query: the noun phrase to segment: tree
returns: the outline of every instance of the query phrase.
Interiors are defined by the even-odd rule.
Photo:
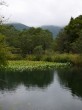
[[[47,49],[51,48],[51,45],[53,41],[53,38],[51,32],[50,32],[46,30],[42,30],[41,28],[37,28],[36,30],[35,28],[35,34],[33,34],[32,39],[34,47],[41,45],[44,51]]]
[[[0,67],[2,67],[7,64],[6,61],[6,55],[5,42],[5,36],[0,33]],[[0,16],[0,27],[2,25],[4,17]],[[6,5],[4,1],[0,1],[0,7],[2,5]]]
[[[35,55],[39,55],[39,56],[43,54],[43,49],[41,45],[37,46],[34,48],[34,53]]]
[[[65,52],[69,53],[70,52],[74,52],[76,47],[76,43],[77,45],[77,47],[80,48],[81,44],[80,46],[81,42],[81,40],[80,42],[81,38],[80,33],[82,29],[82,15],[78,16],[78,17],[74,19],[75,18],[71,18],[71,19],[68,25],[66,26],[65,27],[59,34],[56,40],[56,45],[57,43],[56,47],[57,45],[57,50],[60,52]]]
[[[5,41],[5,36],[1,34],[0,35],[0,67],[2,67],[7,64],[6,60],[7,56],[6,57],[7,52],[6,54]]]
[[[30,28],[29,30],[25,30],[21,32],[18,38],[19,43],[18,43],[20,50],[21,48],[21,53],[24,58],[26,55],[27,54],[32,54],[34,51],[36,47],[41,46],[44,52],[47,48],[48,50],[51,46],[51,42],[52,44],[53,39],[52,35],[49,31],[43,30],[40,28]]]
[[[82,55],[82,30],[79,34],[80,37],[76,39],[76,41],[72,43],[72,49],[74,50],[71,50],[75,53],[81,53]]]
[[[18,41],[19,39],[19,44],[18,44],[21,51],[21,55],[24,57],[26,57],[26,55],[32,53],[32,50],[33,46],[31,37],[28,33],[28,35],[23,34],[20,36],[19,37]]]

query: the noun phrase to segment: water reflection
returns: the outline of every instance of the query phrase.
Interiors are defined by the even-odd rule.
[[[0,90],[7,90],[5,89],[9,90],[13,90],[12,91],[16,89],[17,86],[18,88],[18,85],[22,84],[27,87],[29,88],[30,87],[34,87],[45,88],[46,87],[53,82],[54,74],[54,72],[52,71],[46,70],[48,71],[32,71],[18,72],[10,72],[0,71]]]
[[[82,87],[81,89],[82,81],[82,69],[78,69],[74,68],[75,69],[65,69],[53,71],[54,70],[39,71],[35,71],[29,72],[31,71],[21,72],[3,72],[5,71],[0,72],[0,109],[3,110],[82,110],[82,100],[79,99],[82,99]],[[74,97],[74,96],[78,96],[79,97]]]
[[[60,84],[63,88],[67,87],[66,88],[70,89],[71,92],[74,97],[75,95],[81,97],[82,99],[82,69],[80,68],[72,68],[68,70],[66,69],[62,70],[58,70],[58,76]]]

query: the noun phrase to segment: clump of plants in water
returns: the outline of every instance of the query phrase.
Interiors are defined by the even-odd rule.
[[[23,61],[10,61],[8,62],[8,66],[6,68],[7,72],[8,70],[11,71],[20,71],[31,70],[29,71],[36,70],[43,70],[55,68],[67,68],[69,64],[70,66],[70,63],[58,63],[48,62],[38,61],[40,62],[36,61],[27,61],[21,60]]]

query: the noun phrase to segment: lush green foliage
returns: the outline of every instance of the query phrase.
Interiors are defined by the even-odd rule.
[[[20,31],[16,30],[13,26],[1,25],[0,26],[0,61],[0,65],[4,65],[6,60],[6,54],[8,58],[8,60],[20,60],[24,59],[32,61],[41,61],[56,62],[60,62],[64,63],[68,62],[73,64],[74,65],[82,65],[82,30],[82,16],[80,16],[74,19],[72,17],[68,25],[61,31],[56,39],[53,39],[52,33],[47,30],[43,30],[40,28],[32,28],[34,27],[24,30]],[[68,53],[70,54],[67,54]]]
[[[69,23],[59,34],[55,42],[55,50],[63,53],[64,52],[71,53],[69,52],[76,53],[82,53],[82,15],[80,15],[80,16],[74,19],[72,17]]]
[[[6,61],[6,53],[5,40],[4,41],[5,37],[5,36],[1,34],[0,35],[0,68],[4,66],[4,64],[5,66],[7,62]]]
[[[28,55],[26,58],[26,60],[33,61],[45,61],[50,62],[61,63],[59,62],[64,63],[68,63],[73,65],[73,66],[77,65],[78,66],[82,66],[82,55],[76,54],[66,54],[68,53],[62,54],[58,54],[54,53],[56,54],[51,55],[53,54],[47,55],[38,56],[34,55]]]
[[[36,61],[29,61],[25,60],[27,61],[22,60],[20,61],[9,61],[8,63],[8,67],[7,65],[6,70],[9,70],[13,71],[11,70],[15,71],[19,71],[32,70],[42,70],[56,68],[67,68],[69,64],[67,63],[56,63],[48,62],[38,61],[40,62]]]
[[[24,58],[27,54],[31,54],[35,53],[35,52],[38,48],[40,52],[41,51],[45,52],[45,50],[51,48],[51,43],[52,45],[53,39],[52,34],[48,31],[47,30],[43,30],[40,28],[31,28],[28,30],[18,31],[12,26],[1,25],[0,28],[0,32],[7,37],[5,38],[7,46],[11,49],[8,49],[12,52],[10,53],[17,54],[21,54]]]
[[[45,51],[45,50],[50,48],[51,46],[51,44],[53,40],[52,35],[49,31],[43,30],[40,28],[34,29],[36,28],[31,28],[28,30],[26,30],[21,33],[20,34],[19,39],[18,37],[19,43],[19,47],[18,45],[19,49],[20,47],[21,53],[24,57],[26,54],[31,54],[37,49],[38,49],[42,51],[42,50]]]

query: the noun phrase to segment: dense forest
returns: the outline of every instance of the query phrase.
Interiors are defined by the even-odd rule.
[[[56,53],[60,54],[63,53],[80,54],[82,53],[82,15],[81,15],[76,18],[71,18],[69,24],[63,28],[54,40],[52,33],[47,30],[44,30],[40,28],[36,28],[32,27],[28,29],[21,30],[17,30],[14,26],[10,25],[6,25],[2,24],[0,26],[0,62],[4,62],[0,65],[5,64],[5,63],[4,59],[13,60],[17,60],[25,58],[29,56],[30,55],[34,55],[39,56],[52,54]],[[37,60],[39,60],[38,58]]]
[[[59,34],[56,40],[55,39],[56,46],[55,47],[56,51],[70,53],[80,53],[78,54],[82,53],[82,15],[78,16],[78,17],[74,19],[75,18],[71,18],[71,19],[68,25],[66,26],[65,27]]]

